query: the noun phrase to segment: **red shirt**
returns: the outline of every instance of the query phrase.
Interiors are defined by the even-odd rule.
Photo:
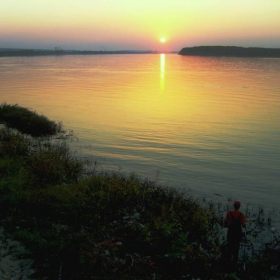
[[[240,219],[239,217],[241,223],[243,227],[246,227],[246,218],[244,214],[237,210],[232,210],[234,211],[228,211],[226,215],[226,223],[228,227],[232,222],[233,218],[232,220],[232,214],[235,219],[237,219],[240,215]]]

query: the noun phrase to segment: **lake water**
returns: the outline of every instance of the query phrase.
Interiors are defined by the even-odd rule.
[[[0,103],[4,102],[28,107],[54,120],[63,122],[66,129],[73,129],[79,141],[73,144],[81,155],[86,155],[101,163],[102,169],[119,170],[126,173],[133,172],[145,178],[156,180],[159,184],[192,190],[196,194],[219,199],[238,199],[243,202],[270,206],[280,208],[280,59],[240,58],[185,57],[174,54],[142,54],[138,55],[67,56],[0,58]]]

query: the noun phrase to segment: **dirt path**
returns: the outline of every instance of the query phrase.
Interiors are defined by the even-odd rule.
[[[26,280],[34,271],[32,268],[33,261],[31,259],[27,259],[23,257],[26,254],[27,250],[17,241],[12,240],[4,234],[4,229],[0,226],[0,280]]]

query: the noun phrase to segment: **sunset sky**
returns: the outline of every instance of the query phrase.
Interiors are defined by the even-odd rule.
[[[59,46],[64,49],[97,50],[163,50],[177,51],[184,47],[202,45],[232,45],[239,46],[280,47],[280,0],[145,0],[29,0],[0,0],[0,48],[10,47],[31,48],[52,48]]]

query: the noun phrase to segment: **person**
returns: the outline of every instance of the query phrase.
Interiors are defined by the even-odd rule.
[[[240,244],[243,235],[242,228],[246,228],[246,219],[245,215],[241,212],[239,210],[241,204],[239,201],[235,201],[233,205],[234,206],[234,210],[233,211],[229,211],[227,212],[225,222],[228,229],[227,236],[227,242],[228,246],[227,247],[228,259],[231,263],[236,264],[237,264],[238,260],[238,256]]]

